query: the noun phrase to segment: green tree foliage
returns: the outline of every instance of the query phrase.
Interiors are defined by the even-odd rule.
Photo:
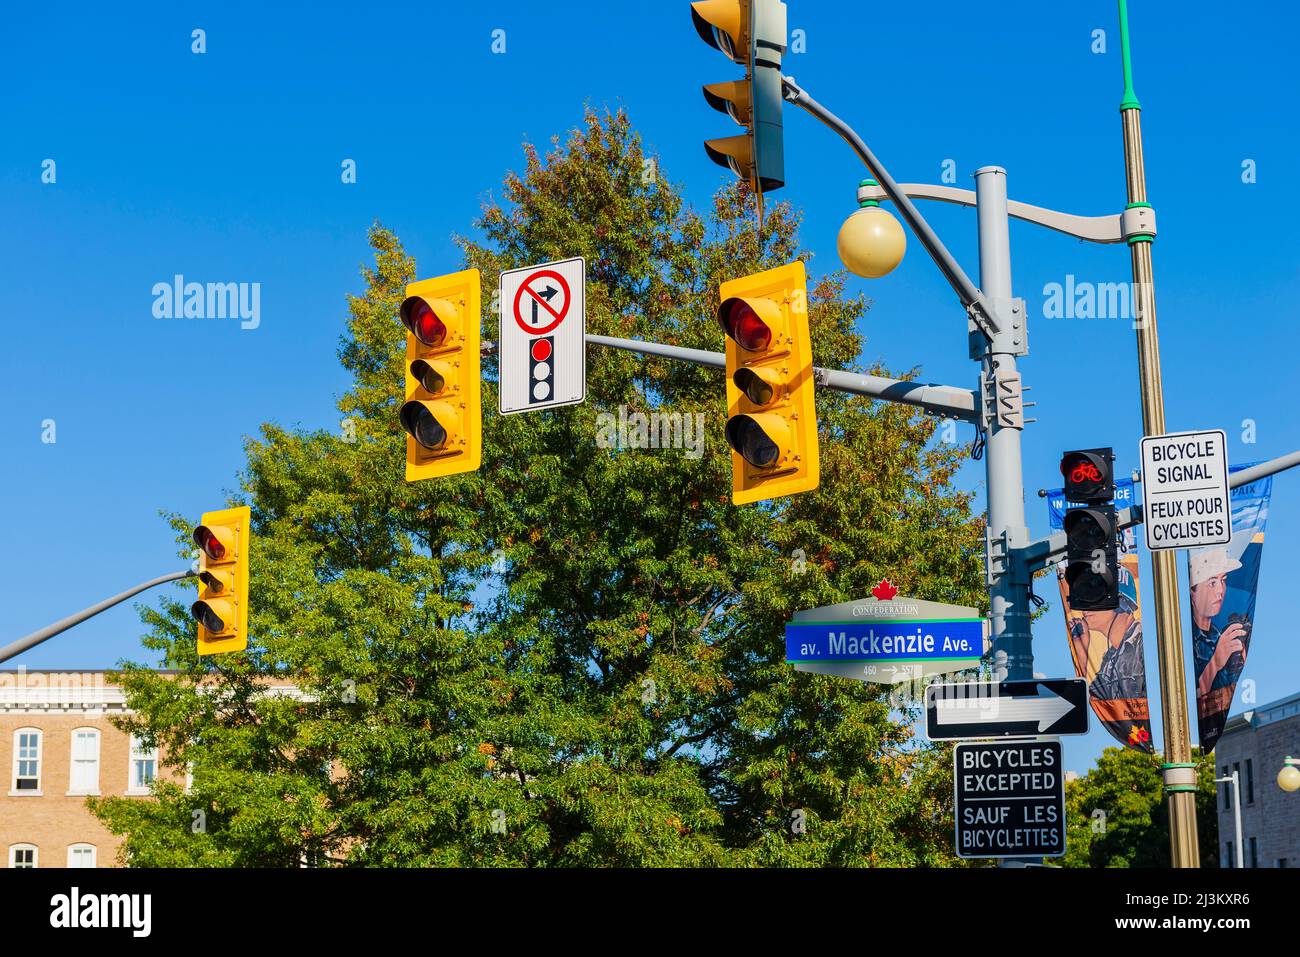
[[[250,443],[240,499],[254,508],[252,635],[249,653],[198,660],[184,601],[145,611],[147,647],[161,651],[172,676],[127,664],[122,676],[136,714],[125,723],[161,746],[173,768],[193,767],[192,791],[160,782],[157,803],[104,799],[94,806],[140,865],[290,865],[302,860],[360,865],[951,865],[951,750],[915,745],[910,724],[874,685],[794,672],[784,661],[783,626],[795,610],[862,597],[883,577],[917,598],[981,605],[980,526],[951,480],[966,450],[933,442],[934,420],[902,408],[820,390],[821,488],[765,507],[731,506],[722,375],[710,369],[590,347],[586,404],[525,416],[497,416],[495,359],[485,361],[483,469],[471,475],[406,485],[397,413],[403,380],[403,333],[395,312],[416,267],[392,233],[376,225],[363,296],[353,297],[339,355],[353,382],[338,404],[348,426],[343,435],[267,427]],[[724,336],[713,319],[720,281],[803,257],[794,210],[777,203],[757,234],[752,199],[741,186],[721,188],[706,216],[689,209],[622,115],[592,113],[545,157],[529,146],[523,172],[506,176],[502,200],[485,202],[475,239],[460,240],[465,264],[482,269],[489,304],[498,270],[575,255],[588,259],[588,331],[721,350]],[[818,365],[857,368],[866,301],[843,296],[843,274],[829,273],[810,288],[809,318]],[[703,423],[703,448],[621,448],[608,441],[621,414],[661,411]],[[308,698],[268,696],[266,682],[292,680]],[[461,266],[438,262],[420,270],[426,277]]]
[[[1168,807],[1162,793],[1161,757],[1127,748],[1107,747],[1090,773],[1066,784],[1067,853],[1062,862],[1067,867],[1169,867],[1170,857]],[[1218,867],[1216,793],[1213,755],[1202,755],[1194,748],[1193,758],[1197,763],[1198,785],[1196,808],[1201,867]]]

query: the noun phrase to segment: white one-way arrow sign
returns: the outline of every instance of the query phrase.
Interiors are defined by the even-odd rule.
[[[1023,681],[952,683],[930,685],[926,691],[927,736],[934,740],[1029,736],[1043,734],[1061,735],[1086,733],[1089,713],[1086,682],[1079,678]]]

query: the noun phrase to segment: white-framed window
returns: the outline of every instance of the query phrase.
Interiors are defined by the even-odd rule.
[[[72,736],[69,787],[68,795],[99,795],[100,731],[94,728],[84,727],[73,730]]]
[[[41,795],[42,732],[37,728],[18,728],[14,733],[13,744],[13,771],[11,796],[24,795]]]
[[[157,748],[148,749],[142,740],[133,734],[130,739],[129,776],[127,794],[148,794],[156,773],[158,757]]]
[[[67,868],[96,868],[96,849],[94,845],[81,843],[68,846]]]
[[[9,847],[9,868],[36,868],[38,861],[38,850],[34,844],[14,844]]]

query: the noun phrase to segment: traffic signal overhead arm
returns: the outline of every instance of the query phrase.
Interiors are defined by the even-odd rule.
[[[21,653],[122,602],[142,592],[162,584],[197,576],[196,572],[190,569],[171,573],[149,580],[18,639],[0,649],[0,663],[7,661]]]
[[[1011,328],[1011,323],[999,316],[994,306],[962,268],[917,209],[905,192],[890,175],[859,135],[846,123],[815,100],[790,76],[783,78],[784,95],[788,101],[804,109],[843,138],[857,153],[885,193],[897,206],[899,214],[914,232],[959,298],[970,317],[985,338],[990,341],[1004,328]]]
[[[912,406],[932,415],[975,424],[980,422],[978,396],[974,391],[943,385],[921,383],[847,371],[813,367],[815,386],[874,399]],[[726,369],[725,353],[622,338],[587,334],[585,339],[589,344],[667,358],[720,369]]]

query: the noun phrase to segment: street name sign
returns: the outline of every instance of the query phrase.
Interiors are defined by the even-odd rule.
[[[1088,733],[1090,711],[1087,684],[1083,678],[941,683],[928,686],[925,693],[926,735],[931,740],[961,740],[1006,737],[1031,737],[1039,735],[1076,735]]]
[[[1061,742],[1051,741],[1030,741],[959,743],[954,747],[955,821],[957,856],[964,858],[1016,857],[1051,857],[1065,854],[1066,834]]]
[[[796,613],[785,631],[787,660],[796,670],[845,677],[881,684],[892,684],[976,667],[985,649],[985,621],[975,608],[943,604],[900,596],[886,579],[872,590],[871,597]]]
[[[1141,439],[1142,484],[1144,504],[1143,515],[1147,547],[1152,550],[1191,548],[1230,543],[1232,531],[1226,437],[1223,429],[1152,436]]]
[[[539,410],[583,402],[586,394],[585,363],[585,259],[578,257],[502,272],[499,279],[499,411],[504,414]]]

